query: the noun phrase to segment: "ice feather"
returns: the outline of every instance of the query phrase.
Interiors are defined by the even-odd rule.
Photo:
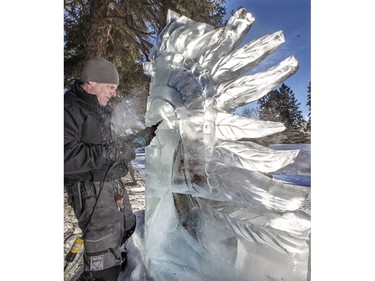
[[[260,72],[237,79],[234,81],[223,83],[219,86],[215,97],[216,103],[216,108],[229,111],[257,100],[261,98],[268,93],[274,88],[296,72],[298,68],[298,61],[292,56],[264,72]]]
[[[216,118],[216,132],[218,139],[232,141],[243,139],[258,138],[264,137],[273,134],[284,131],[286,127],[281,123],[277,122],[257,120],[246,117],[230,114],[222,113],[218,112]]]
[[[231,80],[243,75],[254,68],[266,57],[281,45],[285,40],[282,31],[278,31],[273,34],[264,36],[247,44],[244,46],[218,61],[216,65],[212,67],[212,70],[210,70],[210,74],[214,82],[221,82]]]
[[[255,171],[259,171],[267,173],[275,171],[284,167],[292,163],[300,150],[295,150],[279,151],[264,147],[251,142],[224,142],[215,147],[214,155],[217,160],[222,159],[222,161],[232,166],[239,167],[249,170]]]

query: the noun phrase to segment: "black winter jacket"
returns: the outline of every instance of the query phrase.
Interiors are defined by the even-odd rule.
[[[105,147],[113,142],[111,127],[111,116],[112,112],[109,105],[104,107],[100,105],[95,95],[89,94],[81,87],[77,81],[72,88],[64,94],[64,180],[65,184],[70,184],[80,180],[99,181],[117,179],[126,176],[128,170],[126,165],[129,163],[117,163],[114,167],[112,162],[107,159]]]

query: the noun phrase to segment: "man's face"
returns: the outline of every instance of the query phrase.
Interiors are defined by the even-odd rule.
[[[86,90],[91,94],[93,94],[97,96],[98,101],[101,106],[106,106],[108,102],[111,98],[116,96],[116,91],[118,86],[115,84],[110,84],[93,82],[89,82],[89,90]]]

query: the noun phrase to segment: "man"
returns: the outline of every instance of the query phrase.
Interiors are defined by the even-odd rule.
[[[68,193],[69,203],[73,208],[79,224],[84,242],[84,271],[78,280],[95,280],[116,281],[122,266],[126,261],[126,249],[122,246],[134,231],[136,223],[135,216],[132,211],[127,192],[121,180],[127,174],[130,161],[135,158],[135,149],[140,146],[147,146],[155,135],[156,125],[140,131],[137,135],[133,135],[126,138],[115,138],[111,131],[111,107],[109,103],[110,99],[116,96],[116,91],[119,84],[119,77],[116,67],[110,62],[102,58],[94,58],[88,60],[85,64],[81,74],[81,81],[75,83],[71,90],[67,91],[64,96],[64,184]]]

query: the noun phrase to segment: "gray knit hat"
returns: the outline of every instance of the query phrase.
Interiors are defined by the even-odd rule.
[[[112,63],[107,60],[103,58],[93,58],[86,61],[83,68],[81,75],[81,81],[89,81],[101,83],[114,84],[119,85],[119,76],[118,72],[116,68]]]

